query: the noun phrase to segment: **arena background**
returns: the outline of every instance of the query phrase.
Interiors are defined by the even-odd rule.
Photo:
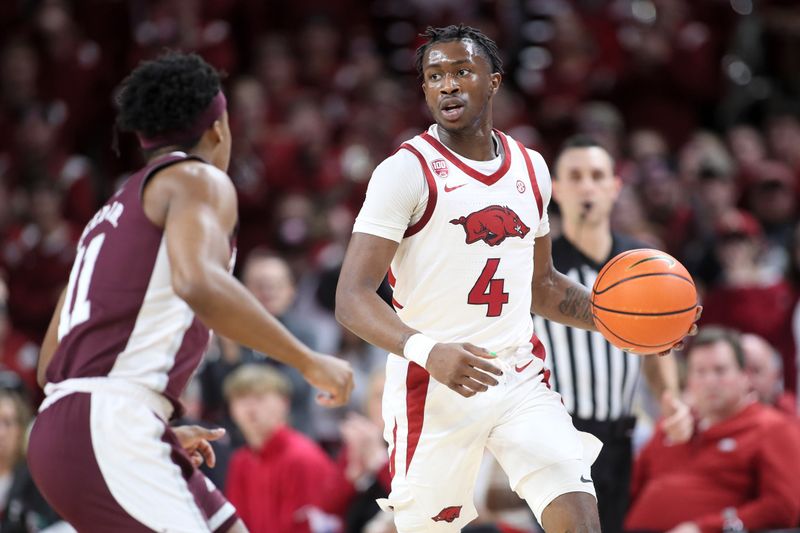
[[[482,29],[500,44],[506,72],[494,105],[494,125],[542,153],[549,162],[563,140],[577,131],[594,135],[613,155],[625,186],[614,216],[614,227],[678,257],[695,276],[705,308],[704,321],[763,335],[782,355],[787,391],[797,390],[800,275],[800,3],[794,0],[317,0],[5,0],[0,3],[0,282],[0,345],[3,367],[0,386],[22,391],[35,407],[41,396],[34,379],[37,352],[59,293],[68,277],[79,231],[95,210],[142,161],[133,136],[114,133],[114,89],[134,65],[167,49],[195,50],[224,73],[234,143],[230,174],[240,196],[239,265],[255,248],[276,252],[288,260],[297,288],[282,311],[317,348],[353,359],[362,383],[379,364],[380,355],[342,331],[332,318],[334,289],[344,250],[372,169],[405,140],[429,124],[412,58],[424,27],[462,22]],[[222,375],[239,362],[237,348],[216,342],[187,399],[196,418],[229,425],[219,390]],[[303,429],[335,454],[343,412],[331,414],[312,409]],[[558,234],[557,208],[551,205],[554,235]],[[367,393],[360,389],[353,404],[356,409]]]

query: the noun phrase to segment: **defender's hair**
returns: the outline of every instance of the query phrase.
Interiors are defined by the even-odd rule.
[[[185,129],[204,112],[220,90],[220,75],[198,55],[175,52],[169,52],[153,60],[141,63],[122,83],[116,101],[119,110],[116,122],[117,128],[121,131],[134,131],[148,138]],[[199,142],[199,137],[183,143],[182,148],[189,148]]]
[[[437,28],[429,26],[421,36],[428,40],[416,50],[415,63],[418,74],[422,76],[424,57],[430,47],[438,43],[465,40],[469,40],[477,44],[490,62],[492,73],[498,73],[503,74],[503,64],[497,44],[490,38],[476,28],[460,24]]]

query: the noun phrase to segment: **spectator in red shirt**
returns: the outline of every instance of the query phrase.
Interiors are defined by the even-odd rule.
[[[745,358],[745,368],[751,383],[752,389],[757,395],[759,401],[764,404],[770,405],[783,412],[792,416],[797,416],[797,401],[794,394],[784,391],[783,384],[783,363],[781,355],[763,338],[754,334],[745,334],[740,338]]]
[[[225,492],[229,500],[236,508],[251,533],[311,533],[310,516],[323,498],[323,481],[335,475],[335,465],[318,445],[287,425],[291,392],[290,384],[280,373],[263,365],[242,365],[225,380],[224,391],[234,421],[242,432],[247,445],[234,453],[230,463]]]
[[[636,461],[632,485],[632,504],[624,525],[628,531],[668,531],[672,533],[716,533],[722,529],[725,517],[735,514],[747,530],[796,526],[800,514],[800,435],[795,424],[772,408],[756,402],[745,369],[744,355],[737,333],[720,328],[705,328],[700,331],[688,353],[687,393],[698,417],[697,429],[691,441],[672,446],[660,427]]]

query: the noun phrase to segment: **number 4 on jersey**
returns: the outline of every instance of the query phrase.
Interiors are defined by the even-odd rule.
[[[468,303],[474,305],[488,305],[486,317],[497,317],[501,315],[503,305],[509,302],[509,293],[503,292],[504,288],[504,279],[492,279],[496,273],[500,262],[500,258],[492,258],[487,260],[486,264],[472,289],[470,291],[468,297]]]
[[[70,332],[72,328],[90,319],[91,305],[88,299],[89,286],[100,250],[106,235],[101,233],[92,238],[87,246],[79,246],[66,291],[65,297],[59,320],[58,335],[59,341]]]

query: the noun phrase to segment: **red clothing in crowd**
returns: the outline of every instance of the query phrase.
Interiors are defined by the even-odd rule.
[[[795,348],[792,336],[791,319],[796,298],[792,288],[785,280],[774,284],[754,287],[733,287],[721,286],[710,289],[703,302],[703,313],[700,321],[701,325],[721,325],[749,333],[760,335],[780,352],[783,360],[785,389],[790,392],[797,392],[797,368],[795,360]]]
[[[723,524],[722,510],[733,506],[747,530],[795,526],[800,518],[800,431],[786,416],[767,406],[755,403],[748,406],[736,415],[697,434],[686,444],[667,446],[663,431],[659,428],[635,463],[632,484],[632,502],[625,524],[626,530],[664,531],[684,522],[695,522],[703,532],[719,532]]]
[[[287,427],[282,427],[268,440],[260,451],[255,451],[246,446],[233,453],[229,467],[225,493],[229,500],[235,507],[251,533],[306,533],[310,531],[305,512],[301,509],[309,505],[318,507],[323,495],[324,482],[336,472],[332,461],[318,445],[303,435]]]
[[[328,513],[345,518],[348,509],[358,495],[359,489],[348,479],[346,474],[348,463],[347,447],[343,446],[339,453],[336,463],[336,472],[328,481],[324,491],[321,509]],[[380,470],[374,473],[374,482],[378,483],[387,496],[391,490],[391,475],[389,469],[388,454],[387,461]]]

